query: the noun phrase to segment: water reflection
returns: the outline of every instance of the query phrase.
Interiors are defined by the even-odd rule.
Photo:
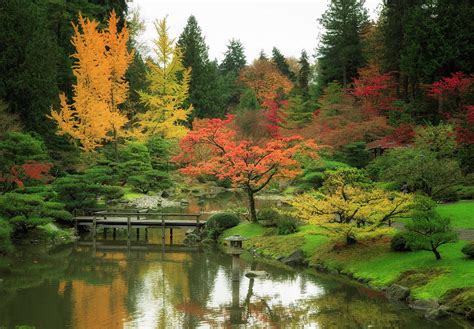
[[[244,325],[249,328],[276,327],[365,328],[452,328],[463,327],[452,320],[439,323],[427,322],[420,314],[408,309],[403,305],[389,303],[379,294],[360,286],[352,285],[332,277],[293,272],[260,264],[241,261],[241,274],[250,269],[268,271],[271,277],[249,279],[241,275],[240,282],[231,281],[231,257],[221,253],[186,249],[179,244],[183,231],[175,231],[175,246],[166,245],[165,252],[161,246],[161,232],[150,230],[148,245],[141,241],[133,241],[128,249],[125,241],[110,241],[111,237],[98,239],[95,250],[89,241],[83,241],[76,246],[47,252],[34,248],[25,248],[12,261],[8,268],[0,270],[0,327],[14,328],[20,324],[43,328],[202,328]]]

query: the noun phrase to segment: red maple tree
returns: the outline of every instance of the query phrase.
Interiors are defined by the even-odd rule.
[[[0,174],[0,182],[10,184],[15,184],[19,188],[24,188],[24,181],[28,179],[44,181],[50,177],[46,176],[52,167],[52,164],[48,163],[33,161],[28,161],[20,165],[14,165],[6,172]]]
[[[195,123],[194,128],[180,142],[181,153],[174,159],[185,166],[178,171],[184,174],[195,176],[207,174],[215,176],[220,179],[230,179],[234,186],[242,188],[247,192],[250,216],[253,221],[257,220],[255,205],[254,194],[266,187],[273,179],[280,178],[288,179],[296,176],[302,170],[296,158],[296,154],[304,152],[311,156],[316,157],[316,145],[312,140],[305,141],[299,136],[261,140],[257,142],[246,139],[237,139],[237,133],[232,127],[234,118],[231,114],[224,119],[215,119],[201,120]]]

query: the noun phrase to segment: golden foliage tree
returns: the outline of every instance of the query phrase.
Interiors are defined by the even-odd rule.
[[[330,172],[327,177],[321,190],[315,193],[306,193],[295,197],[290,202],[294,209],[291,214],[306,222],[326,227],[332,235],[345,237],[348,243],[354,242],[358,235],[365,232],[381,232],[386,224],[390,224],[393,219],[407,215],[412,207],[412,195],[383,190],[375,188],[365,175],[355,168],[341,168],[336,171]]]
[[[133,58],[133,52],[128,52],[127,45],[129,35],[126,25],[119,32],[117,28],[118,18],[113,10],[105,30],[99,30],[97,21],[88,19],[80,15],[78,19],[79,25],[73,24],[74,32],[72,43],[77,51],[71,56],[76,60],[73,67],[73,73],[76,78],[76,83],[73,87],[73,98],[70,104],[63,92],[60,96],[61,111],[51,111],[51,118],[57,122],[59,129],[58,134],[67,134],[79,141],[83,150],[92,152],[104,142],[112,140],[116,142],[119,136],[123,134],[125,125],[128,121],[127,117],[119,110],[119,105],[126,101],[129,86],[124,77],[128,67]]]
[[[188,130],[182,123],[186,121],[192,110],[192,105],[184,109],[183,104],[188,97],[189,85],[191,74],[191,68],[186,69],[182,63],[182,54],[180,48],[174,45],[174,40],[169,38],[166,18],[155,22],[155,27],[159,37],[154,42],[157,61],[149,60],[147,64],[149,69],[146,78],[149,85],[148,90],[139,92],[141,100],[147,107],[147,111],[137,115],[137,128],[135,132],[136,137],[143,139],[147,139],[155,135],[160,135],[166,138],[180,138],[184,136]]]

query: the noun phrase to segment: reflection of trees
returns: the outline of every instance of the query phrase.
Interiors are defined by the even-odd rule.
[[[0,326],[14,327],[19,323],[39,323],[43,327],[47,328],[64,327],[63,318],[59,319],[56,317],[48,318],[43,315],[52,312],[61,312],[66,318],[70,312],[70,307],[58,298],[56,293],[58,285],[57,281],[63,278],[67,269],[68,261],[72,249],[71,245],[50,251],[42,246],[29,246],[27,247],[18,247],[13,258],[8,259],[9,267],[0,269],[0,277],[4,280],[0,284]],[[25,305],[25,292],[28,297]]]

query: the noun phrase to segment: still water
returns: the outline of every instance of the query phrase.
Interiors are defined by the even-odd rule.
[[[236,327],[263,328],[462,328],[461,324],[451,320],[440,322],[428,322],[420,313],[410,310],[403,305],[391,303],[378,293],[340,278],[316,274],[309,271],[303,272],[293,271],[250,261],[240,261],[241,274],[252,268],[269,272],[269,277],[250,279],[242,275],[240,282],[231,282],[231,257],[217,250],[193,250],[179,244],[183,233],[175,232],[173,246],[167,240],[163,251],[160,231],[150,230],[146,244],[142,233],[140,240],[127,245],[126,240],[112,241],[111,235],[105,238],[101,235],[95,246],[87,239],[74,244],[52,250],[36,247],[20,248],[14,258],[0,262],[0,328],[79,328],[215,328]]]

